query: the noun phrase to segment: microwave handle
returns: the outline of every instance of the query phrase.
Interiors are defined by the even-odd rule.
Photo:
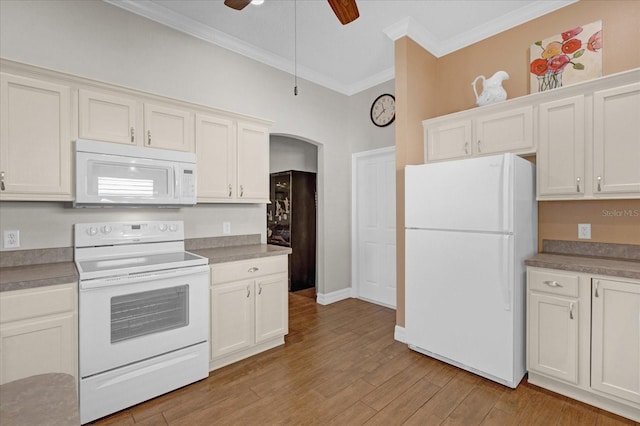
[[[175,199],[179,199],[182,193],[181,180],[180,178],[182,174],[180,166],[174,165],[174,177],[175,181],[174,186],[175,191],[174,196]]]

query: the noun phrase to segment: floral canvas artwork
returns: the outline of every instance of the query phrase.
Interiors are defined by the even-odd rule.
[[[597,21],[592,23],[567,30],[558,35],[533,43],[530,48],[530,93],[545,91],[602,76],[602,21]]]

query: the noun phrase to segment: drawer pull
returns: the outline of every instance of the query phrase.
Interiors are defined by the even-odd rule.
[[[249,298],[250,296],[250,286],[247,286],[246,289],[247,289],[247,293],[246,297]]]
[[[262,291],[262,287],[260,283],[259,286],[259,290],[258,295],[261,295]]]
[[[229,191],[228,193],[228,197],[231,197],[232,195],[232,186],[230,183],[228,186]]]
[[[580,182],[581,180],[579,176],[577,179],[576,177],[576,192],[580,193],[581,192],[580,189]]]
[[[479,140],[478,139],[477,144],[478,153],[479,153],[483,152],[481,150],[481,140]]]
[[[559,283],[557,281],[547,280],[542,283],[546,284],[548,286],[556,288],[554,287],[557,287],[562,288],[563,286]]]
[[[601,176],[598,176],[597,179],[597,191],[600,192],[601,192],[601,183],[602,179]]]
[[[260,269],[257,267],[252,267],[248,269],[249,274],[250,273],[256,272]]]
[[[151,132],[149,129],[147,133],[148,139],[148,143],[146,144],[151,145]]]
[[[5,181],[5,172],[3,171],[1,172],[0,173],[0,190],[5,191],[5,188],[6,190],[4,179]]]
[[[134,143],[135,140],[134,127],[131,127],[130,130],[130,139],[131,143]]]
[[[574,319],[573,310],[574,303],[570,303],[569,306],[569,316],[572,321]]]
[[[596,280],[594,283],[594,295],[597,299],[599,296],[598,289],[599,281]]]
[[[465,142],[464,149],[465,154],[466,154],[470,153],[468,152],[469,144],[468,142]]]

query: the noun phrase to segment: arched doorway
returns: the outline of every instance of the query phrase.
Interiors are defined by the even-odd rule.
[[[321,192],[322,173],[318,166],[321,153],[321,146],[294,136],[271,134],[270,141],[271,204],[267,206],[267,243],[290,246],[294,253],[290,256],[289,275],[289,290],[315,298],[316,294],[322,288],[320,260],[323,256],[319,249],[322,245]]]

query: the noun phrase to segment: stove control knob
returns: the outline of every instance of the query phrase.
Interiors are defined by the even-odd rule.
[[[101,227],[101,232],[104,234],[108,234],[112,231],[112,227],[108,225],[105,225]]]
[[[92,227],[87,228],[87,230],[86,231],[89,236],[94,236],[98,233],[98,229],[97,228],[92,226]]]
[[[176,224],[171,224],[169,228],[171,232],[173,232],[177,231],[178,228]]]
[[[165,232],[167,229],[167,225],[165,224],[161,224],[159,225],[159,229],[161,232]]]

